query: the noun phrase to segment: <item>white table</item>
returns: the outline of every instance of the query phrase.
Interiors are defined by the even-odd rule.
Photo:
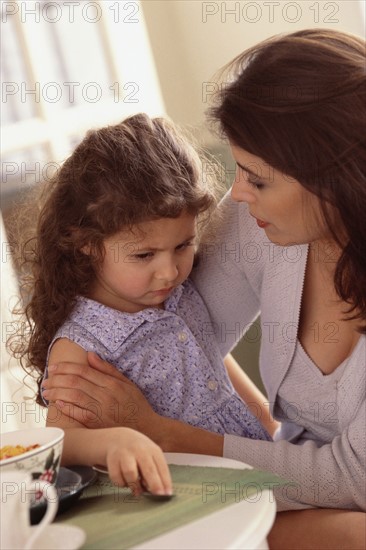
[[[229,549],[268,550],[266,539],[274,521],[276,510],[275,500],[271,491],[266,490],[252,500],[242,500],[238,503],[228,506],[221,511],[212,514],[155,538],[135,547],[135,550],[218,550]],[[211,456],[179,453],[165,453],[168,463],[173,464],[199,466],[223,467],[243,469],[251,467],[241,462],[224,458]]]

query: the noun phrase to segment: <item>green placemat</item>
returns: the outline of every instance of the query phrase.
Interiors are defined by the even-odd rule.
[[[125,549],[131,547],[216,511],[226,506],[245,500],[254,502],[260,499],[263,491],[286,483],[278,477],[268,472],[247,469],[243,470],[223,468],[170,465],[174,488],[175,497],[169,501],[161,502],[153,502],[143,497],[135,497],[126,489],[114,486],[106,475],[100,474],[94,484],[86,489],[76,505],[60,517],[60,521],[79,526],[86,531],[87,539],[83,549]]]

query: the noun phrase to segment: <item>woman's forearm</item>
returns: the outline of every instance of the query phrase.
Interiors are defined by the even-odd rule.
[[[144,429],[144,433],[150,437],[166,452],[180,452],[202,454],[207,454],[217,456],[223,456],[223,450],[224,438],[222,435],[210,432],[184,423],[177,420],[164,417],[158,417],[156,421],[152,424],[148,430]]]
[[[272,436],[280,424],[275,420],[273,418],[270,412],[268,400],[243,370],[230,353],[225,358],[224,362],[231,381],[236,391],[247,405],[250,410],[261,422],[271,436]]]
[[[278,513],[274,524],[268,536],[268,542],[271,550],[309,550],[313,549],[324,550],[364,550],[366,541],[366,513],[347,510],[325,509],[318,509],[291,511]]]

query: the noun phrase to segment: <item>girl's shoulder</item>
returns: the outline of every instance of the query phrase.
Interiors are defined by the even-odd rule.
[[[141,321],[137,318],[114,309],[88,298],[79,296],[73,309],[69,317],[58,330],[54,337],[53,342],[59,338],[66,338],[82,346],[95,351],[97,347],[102,347],[112,352],[125,340]]]

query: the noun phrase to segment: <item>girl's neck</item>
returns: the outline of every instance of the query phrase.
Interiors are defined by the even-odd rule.
[[[100,293],[91,287],[88,292],[83,295],[89,299],[99,303],[104,306],[124,313],[134,314],[147,309],[165,309],[165,303],[158,304],[155,306],[142,306],[138,308],[132,309],[125,307],[125,303],[118,299],[118,297],[110,297],[110,300],[106,300],[105,296],[101,296]]]

